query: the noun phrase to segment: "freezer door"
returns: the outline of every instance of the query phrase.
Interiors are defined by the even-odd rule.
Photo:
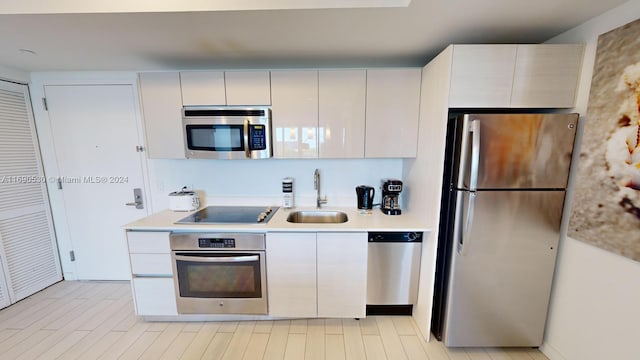
[[[469,209],[469,202],[473,195],[468,192],[459,192],[461,205],[456,218],[456,237],[452,243],[452,260],[449,282],[443,341],[448,346],[539,346],[542,340],[556,256],[565,191],[477,191],[473,209]],[[474,214],[470,220],[470,210]]]
[[[533,189],[562,189],[566,188],[578,119],[578,114],[467,114],[459,117],[458,121],[463,123],[461,154],[458,182],[457,187],[461,189]]]

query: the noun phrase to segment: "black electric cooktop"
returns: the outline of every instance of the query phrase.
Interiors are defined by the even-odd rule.
[[[176,222],[176,224],[263,224],[267,223],[279,207],[245,206],[209,206],[190,215]]]

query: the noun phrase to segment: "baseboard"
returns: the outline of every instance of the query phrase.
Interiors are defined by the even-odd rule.
[[[366,315],[407,315],[412,316],[412,311],[413,305],[366,305]]]
[[[543,342],[543,343],[539,348],[540,351],[551,360],[567,360],[560,352],[547,342]]]

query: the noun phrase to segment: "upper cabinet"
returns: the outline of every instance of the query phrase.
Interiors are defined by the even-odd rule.
[[[266,70],[264,71],[229,71],[225,72],[225,77],[226,97],[227,105],[271,105],[271,95],[270,72]]]
[[[270,75],[269,71],[188,71],[180,73],[180,80],[182,99],[182,105],[271,105],[271,92]]]
[[[318,71],[312,70],[285,70],[281,71],[271,71],[272,118],[274,158],[316,158],[318,154],[318,141],[317,137],[318,119]]]
[[[363,158],[365,146],[365,110],[367,75],[367,71],[363,69],[353,70],[319,70],[319,120],[318,124],[319,134],[319,158]]]
[[[396,158],[416,156],[421,74],[421,68],[397,68],[390,69],[275,70],[271,71],[196,71],[141,73],[139,76],[149,158],[185,159],[185,149],[181,110],[183,106],[206,105],[272,105],[274,158]]]
[[[449,106],[453,108],[562,108],[573,107],[583,51],[583,45],[539,44],[541,45],[454,45],[451,66],[451,80],[449,98]]]
[[[143,73],[139,74],[141,100],[143,109],[147,151],[147,157],[157,159],[185,159],[185,152],[181,116],[182,101],[180,83],[180,75],[176,72],[155,72],[153,73]]]
[[[366,85],[366,69],[351,70],[284,70],[271,72],[271,87],[274,139],[274,158],[364,158],[365,101]]]
[[[513,80],[513,75],[516,57],[517,45],[456,45],[453,49],[453,57],[451,74],[450,107],[509,107]]]
[[[581,68],[584,45],[568,45],[544,44],[542,45],[519,45],[515,65],[513,86],[511,98],[511,107],[530,108],[567,108],[574,107],[578,80]]]
[[[191,72],[180,72],[180,78],[182,97],[182,104],[186,106],[191,105],[226,105],[225,74],[223,71],[195,71]]]
[[[399,69],[367,69],[366,115],[365,158],[392,158],[415,157],[417,152],[418,121],[419,115],[421,72],[421,68],[403,68]]]

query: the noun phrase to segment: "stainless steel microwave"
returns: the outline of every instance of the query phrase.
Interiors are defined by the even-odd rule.
[[[272,157],[272,139],[271,108],[267,106],[238,107],[234,106],[185,106],[182,113],[185,144],[185,154],[187,158],[206,159],[262,159]]]

